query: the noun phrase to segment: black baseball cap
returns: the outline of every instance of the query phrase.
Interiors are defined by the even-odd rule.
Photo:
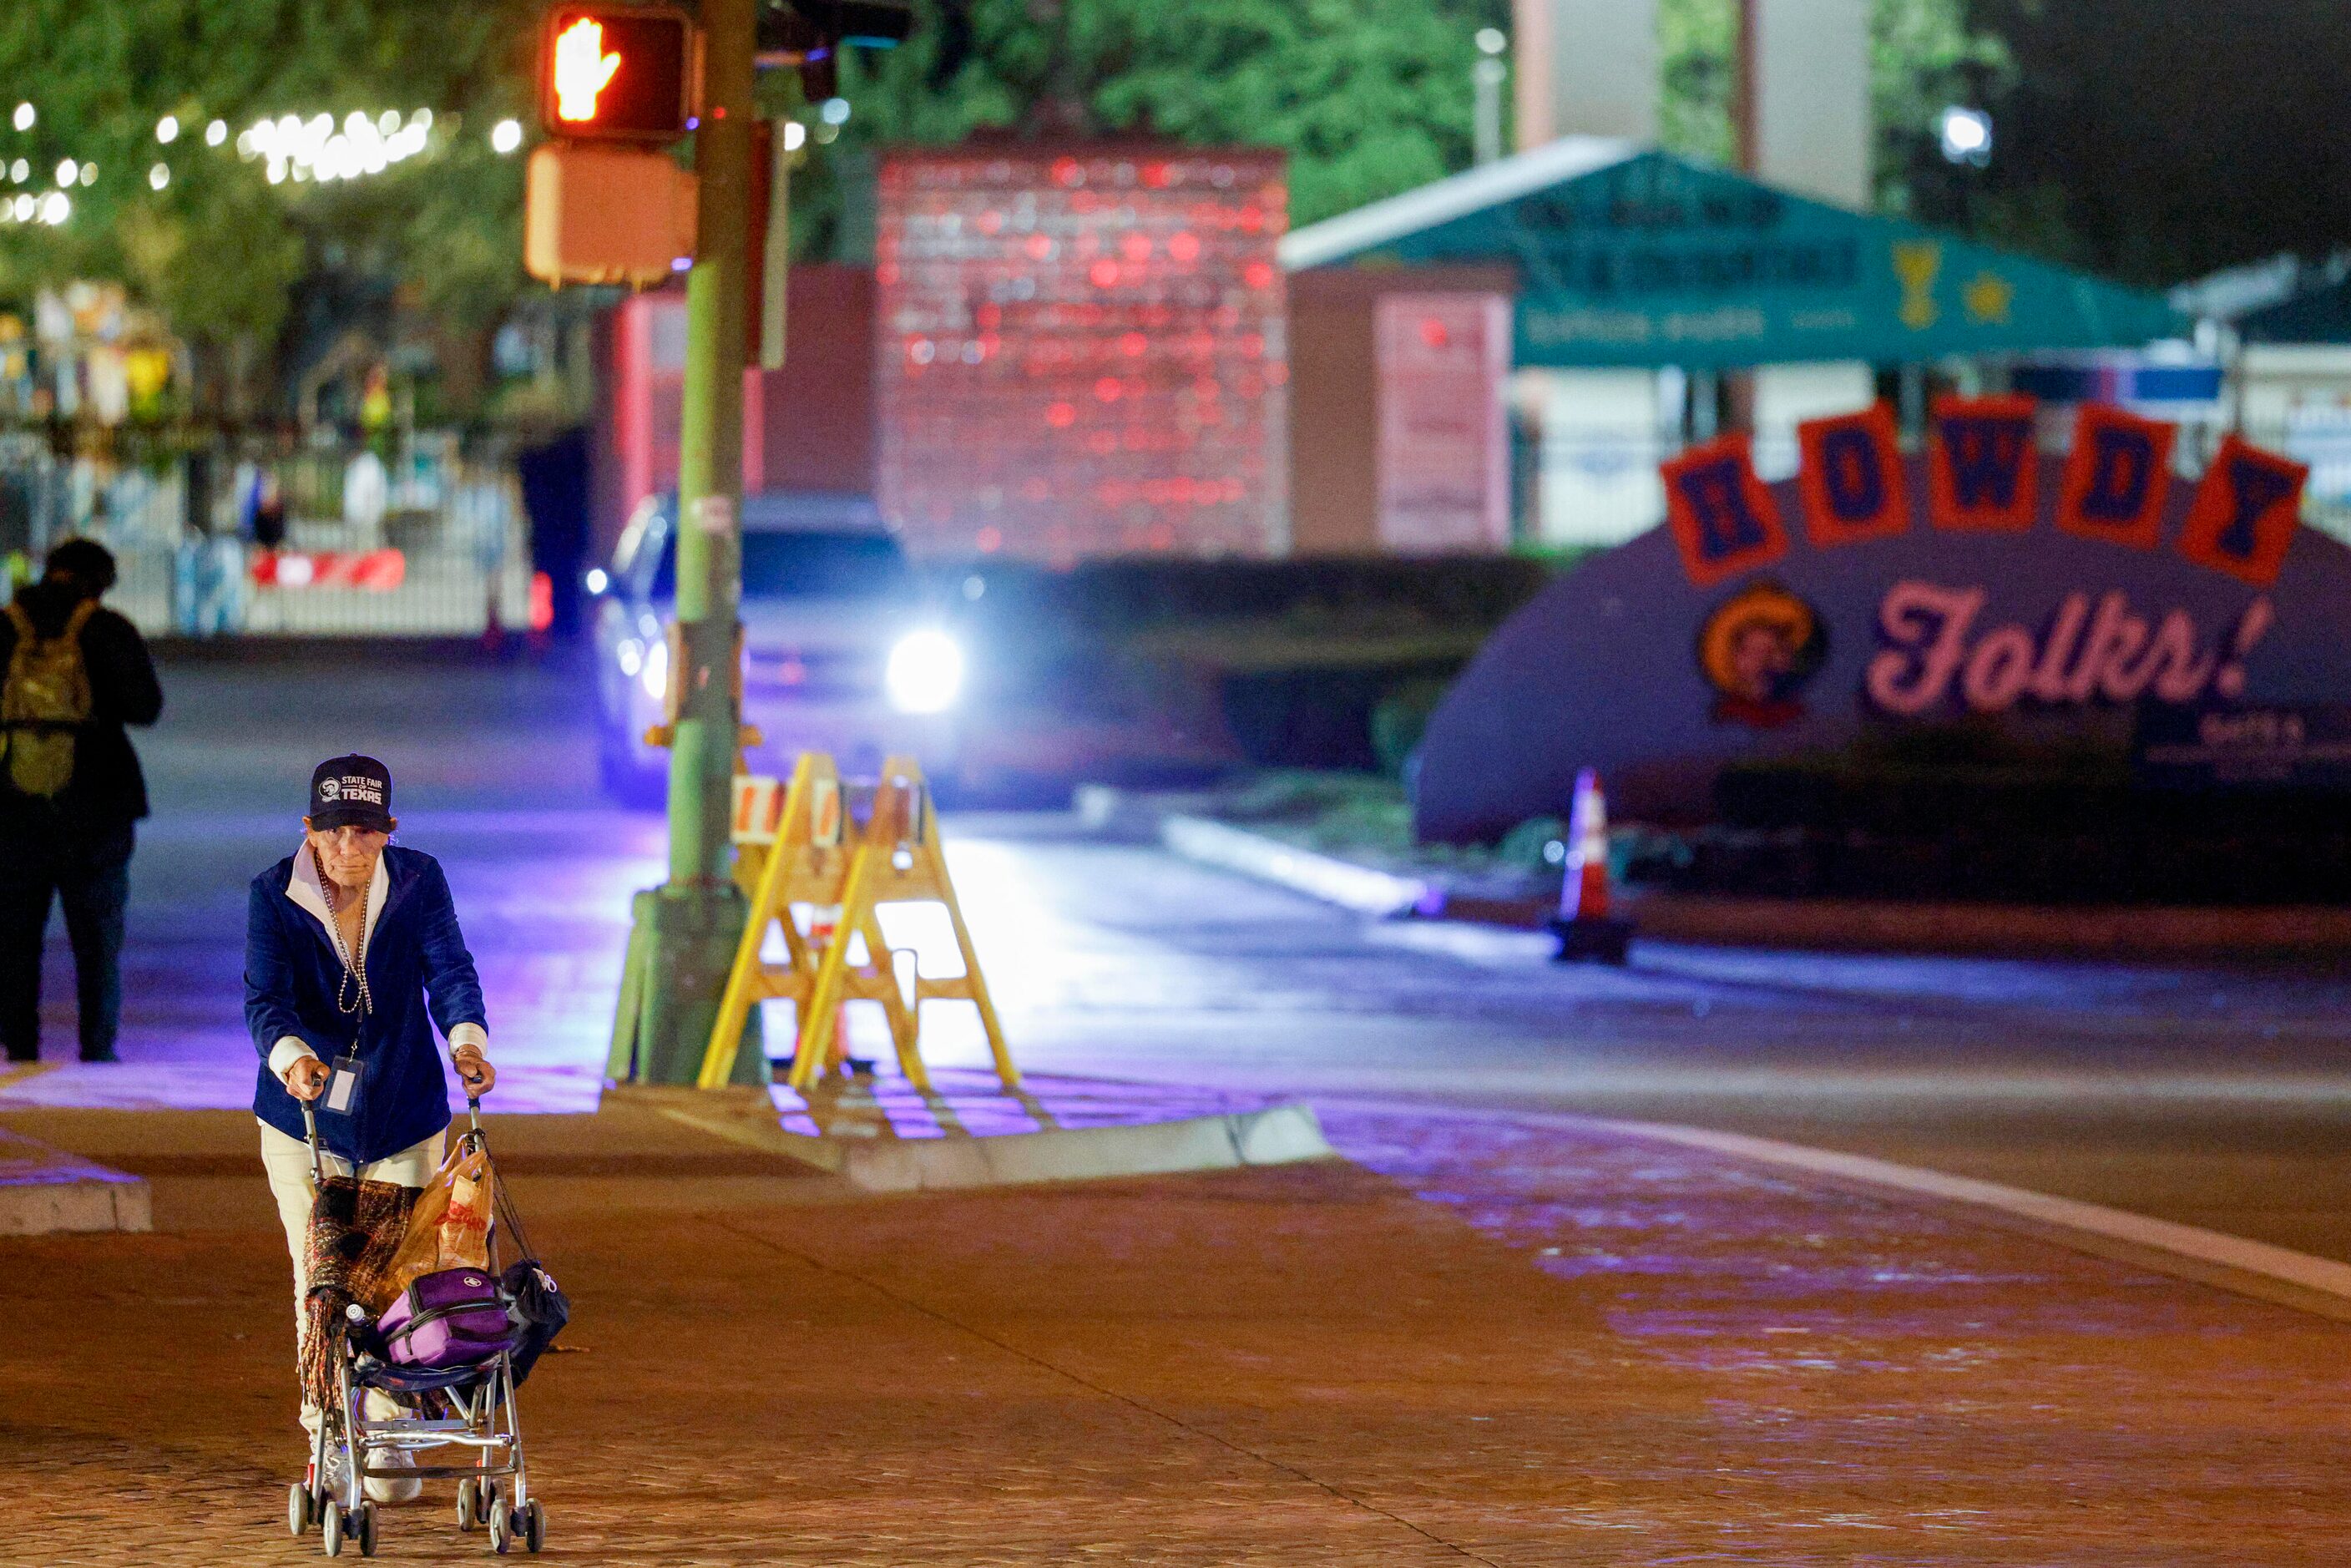
[[[382,762],[363,755],[352,754],[328,759],[315,768],[310,786],[308,817],[312,829],[327,831],[354,825],[389,833],[392,828],[391,780],[388,769]]]

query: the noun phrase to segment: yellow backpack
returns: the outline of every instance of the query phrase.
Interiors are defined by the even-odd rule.
[[[42,640],[22,605],[10,601],[4,610],[16,632],[15,645],[0,691],[0,754],[5,754],[9,781],[19,792],[53,799],[69,784],[75,769],[77,733],[91,716],[92,695],[80,644],[81,631],[99,606],[94,600],[78,604],[58,637]]]

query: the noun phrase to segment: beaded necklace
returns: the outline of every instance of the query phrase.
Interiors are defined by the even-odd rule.
[[[372,1013],[371,997],[364,968],[367,933],[362,925],[356,961],[342,935],[339,917],[341,894],[336,883],[327,875],[314,845],[310,853],[327,899],[330,917],[327,924],[332,942],[343,967],[343,976],[339,982],[336,999],[339,1010],[348,1017],[363,1017]]]

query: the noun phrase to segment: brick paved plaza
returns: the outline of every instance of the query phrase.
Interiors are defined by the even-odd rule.
[[[2347,1525],[2344,1325],[1939,1213],[1815,1187],[1688,1150],[1510,1124],[1352,1112],[1325,1116],[1349,1163],[1086,1186],[874,1200],[622,1117],[516,1119],[498,1125],[519,1196],[579,1308],[568,1355],[547,1363],[522,1397],[556,1559],[602,1563],[2335,1563]],[[297,1461],[282,1254],[236,1115],[78,1113],[38,1117],[38,1130],[152,1177],[161,1234],[0,1241],[0,1563],[53,1565],[296,1563],[318,1551],[283,1534],[283,1487]],[[382,1519],[385,1560],[458,1561],[485,1548],[453,1530],[439,1490]]]

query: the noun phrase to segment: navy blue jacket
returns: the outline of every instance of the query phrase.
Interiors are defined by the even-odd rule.
[[[316,917],[287,895],[295,861],[290,855],[254,880],[250,889],[246,972],[246,1019],[261,1059],[254,1108],[260,1120],[298,1140],[306,1134],[299,1104],[266,1066],[271,1051],[287,1036],[298,1037],[330,1065],[356,1041],[364,1068],[358,1102],[349,1115],[319,1110],[316,1121],[329,1150],[358,1164],[379,1159],[411,1146],[449,1124],[449,1080],[433,1033],[436,1023],[444,1035],[462,1023],[486,1024],[481,984],[461,933],[445,876],[435,859],[420,852],[388,846],[382,853],[388,893],[363,960],[375,1009],[361,1021],[339,1011],[335,996],[343,970],[332,942]]]

